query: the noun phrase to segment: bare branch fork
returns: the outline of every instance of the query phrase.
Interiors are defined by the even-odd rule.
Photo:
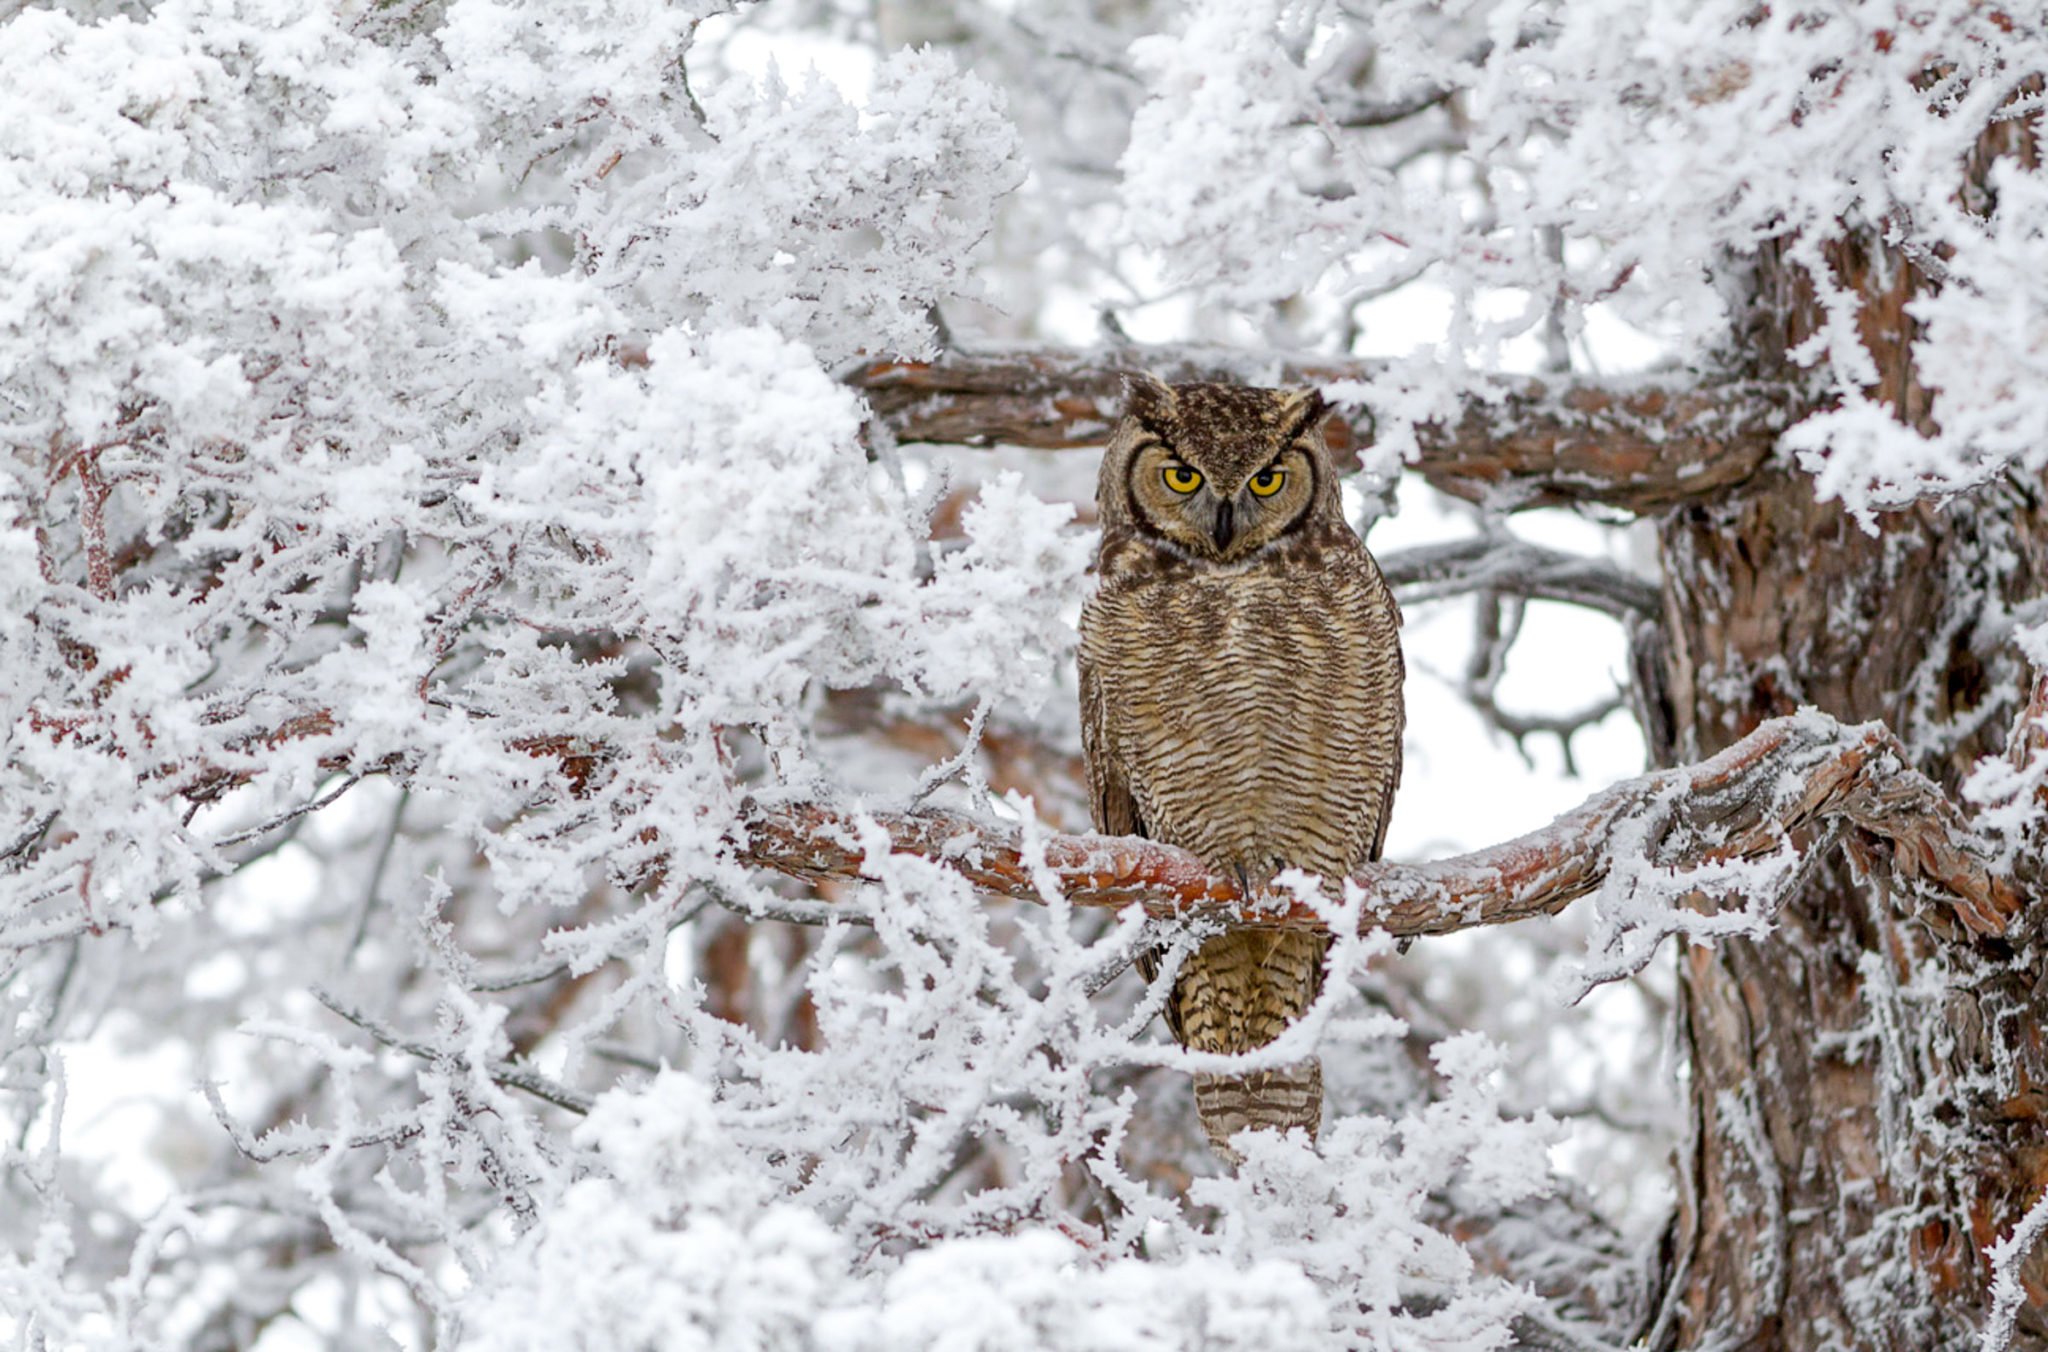
[[[1404,938],[1552,914],[1600,888],[1619,867],[1643,859],[1681,879],[1685,871],[1780,853],[1788,842],[1804,854],[1837,843],[1863,868],[1927,903],[1928,918],[1945,931],[2001,935],[2021,906],[2014,883],[1992,872],[1966,819],[1940,788],[1913,768],[1893,734],[1879,723],[1848,727],[1811,710],[1766,722],[1733,747],[1701,764],[1648,774],[1610,787],[1543,829],[1486,849],[1428,864],[1375,863],[1354,876],[1369,897],[1363,924]],[[1313,908],[1288,896],[1246,896],[1231,879],[1210,872],[1186,851],[1140,838],[1054,835],[1044,839],[1043,863],[1068,903],[1078,906],[1142,905],[1153,917],[1216,918],[1240,924],[1307,929],[1324,927]],[[976,886],[995,895],[1042,903],[1032,864],[1016,832],[956,813],[869,814],[888,833],[892,850],[948,863]],[[861,877],[864,857],[853,815],[816,805],[766,812],[748,825],[741,857],[760,868],[811,880]],[[1748,905],[1775,913],[1778,897],[1749,897]]]
[[[1509,536],[1494,538],[1479,537],[1396,550],[1378,558],[1383,572],[1404,604],[1489,591],[1533,599],[1558,601],[1593,609],[1628,624],[1657,617],[1662,600],[1657,586],[1598,559],[1567,554]]]

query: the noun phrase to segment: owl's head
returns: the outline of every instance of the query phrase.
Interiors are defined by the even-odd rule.
[[[1304,523],[1317,508],[1336,509],[1335,488],[1319,428],[1329,407],[1316,390],[1252,388],[1214,383],[1165,384],[1148,374],[1130,378],[1124,416],[1106,454],[1098,494],[1105,528],[1125,525],[1170,542],[1196,558],[1223,563],[1245,558]]]

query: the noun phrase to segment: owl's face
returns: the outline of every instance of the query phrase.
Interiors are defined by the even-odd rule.
[[[1317,430],[1328,407],[1316,391],[1248,388],[1213,384],[1164,385],[1146,376],[1132,383],[1125,421],[1118,438],[1127,448],[1124,488],[1133,525],[1200,559],[1227,563],[1248,557],[1296,527],[1308,516],[1327,470]]]

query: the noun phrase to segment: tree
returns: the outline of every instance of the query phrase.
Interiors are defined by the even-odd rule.
[[[0,713],[0,1151],[0,1325],[24,1348],[296,1345],[1002,1347],[2040,1347],[2048,1344],[2048,1195],[2038,921],[2048,789],[2048,188],[2039,151],[2048,39],[2037,17],[1958,0],[1932,5],[1250,3],[992,5],[476,0],[369,6],[170,0],[10,9],[0,35]],[[1382,555],[1408,602],[1474,597],[1470,702],[1512,737],[1572,733],[1607,709],[1514,713],[1497,687],[1532,602],[1587,608],[1623,628],[1650,770],[1521,839],[1249,898],[1164,846],[1079,837],[1068,655],[1088,550],[1088,458],[1131,368],[1319,383],[1340,405],[1360,522],[1429,491],[1474,504],[1466,537]],[[1259,1138],[1224,1172],[1191,1131],[1184,1073],[1206,1063],[1159,1041],[1132,957],[1224,917],[1335,933],[1327,996],[1268,1056],[1332,1061],[1324,1139]],[[1519,1098],[1532,1071],[1461,1023],[1501,991],[1428,950],[1450,931],[1563,910],[1462,955],[1539,971],[1575,916],[1588,947],[1560,969],[1581,995],[1674,950],[1675,1138],[1650,1113],[1570,1127]],[[1587,1132],[1633,1166],[1675,1143],[1670,1216],[1644,1227],[1550,1168],[1550,1147]],[[1516,514],[1563,507],[1654,541],[1654,575],[1518,536]],[[1621,1029],[1574,1073],[1640,1082],[1657,1041]],[[109,1152],[71,1104],[108,1100],[115,1075],[144,1105]],[[835,63],[836,82],[761,63],[807,51]]]

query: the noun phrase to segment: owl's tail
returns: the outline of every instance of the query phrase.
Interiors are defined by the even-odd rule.
[[[1320,1061],[1313,1058],[1285,1067],[1238,1076],[1198,1074],[1194,1077],[1194,1093],[1198,1117],[1214,1149],[1226,1160],[1237,1163],[1240,1155],[1229,1143],[1238,1132],[1249,1129],[1281,1130],[1301,1126],[1312,1140],[1319,1129],[1323,1091]]]
[[[1287,931],[1238,930],[1209,938],[1182,968],[1171,999],[1176,1017],[1169,1020],[1183,1045],[1195,1050],[1240,1053],[1268,1045],[1314,1001],[1321,984],[1328,936]],[[1241,1130],[1303,1128],[1312,1140],[1319,1129],[1322,1103],[1321,1062],[1312,1058],[1290,1065],[1238,1075],[1196,1074],[1194,1088],[1198,1116],[1214,1148],[1233,1164],[1238,1157],[1227,1142]]]

